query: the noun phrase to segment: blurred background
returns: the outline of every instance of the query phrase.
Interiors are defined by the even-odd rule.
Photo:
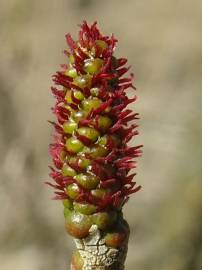
[[[103,33],[108,34],[114,33],[119,40],[116,55],[128,58],[136,77],[139,99],[134,108],[141,114],[140,127],[140,136],[130,144],[144,143],[144,155],[139,161],[137,181],[144,188],[129,200],[124,213],[131,227],[131,234],[125,270],[159,270],[202,270],[202,190],[201,186],[202,164],[202,127],[201,123],[202,97],[201,80],[202,62],[202,2],[195,0],[172,0],[168,1],[156,0],[139,0],[135,1],[107,0],[98,1],[82,0],[45,0],[41,1],[21,0],[3,0],[0,4],[0,116],[0,211],[1,215],[0,230],[0,270],[42,270],[69,269],[70,256],[74,247],[71,237],[67,236],[64,230],[64,221],[61,203],[50,200],[54,193],[42,183],[48,178],[50,159],[48,153],[48,145],[51,139],[52,129],[46,120],[53,119],[50,109],[54,102],[50,92],[51,76],[66,59],[62,52],[66,47],[64,35],[70,31],[75,38],[79,25],[86,18],[90,24],[96,19]]]

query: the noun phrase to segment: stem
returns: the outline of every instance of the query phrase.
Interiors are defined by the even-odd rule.
[[[128,248],[128,244],[129,234],[130,233],[128,224],[124,219],[123,221],[124,225],[126,229],[125,228],[126,235],[125,239],[121,243],[120,247],[115,248],[108,245],[106,245],[105,238],[105,234],[98,229],[97,225],[92,225],[90,229],[90,233],[88,237],[82,239],[78,239],[74,238],[74,241],[76,245],[77,249],[72,258],[71,266],[71,270],[124,270],[124,264],[126,257]]]

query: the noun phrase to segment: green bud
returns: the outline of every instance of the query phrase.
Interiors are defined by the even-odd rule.
[[[115,227],[113,227],[113,230],[108,232],[107,233],[105,236],[105,242],[107,246],[114,248],[120,248],[128,238],[129,236],[129,226],[127,222],[120,217],[119,218],[119,223],[118,221]]]
[[[119,146],[121,142],[120,138],[116,135],[105,135],[101,137],[100,136],[99,143],[98,141],[99,145],[104,146],[106,146],[109,139],[110,140],[114,143],[115,146]]]
[[[85,118],[86,114],[84,111],[77,111],[73,113],[73,116],[72,116],[75,121],[78,122],[83,119]]]
[[[93,59],[89,59],[85,60],[84,67],[84,71],[86,71],[88,73],[93,75],[94,74],[99,72],[103,64],[103,60],[99,58],[94,58],[96,59],[91,58]]]
[[[89,147],[89,152],[88,152],[90,157],[94,159],[98,157],[102,157],[106,156],[109,152],[107,149],[99,145],[95,145],[97,146],[94,146],[90,148]]]
[[[62,172],[63,176],[68,176],[72,177],[76,175],[76,171],[72,168],[66,164],[64,164],[62,168]]]
[[[89,230],[92,225],[91,217],[87,215],[84,215],[80,213],[73,211],[68,215],[67,214],[66,220],[65,227],[68,233],[76,238],[80,238],[79,239],[87,237],[89,233]]]
[[[83,174],[79,174],[74,177],[80,186],[81,185],[83,188],[88,189],[92,189],[96,188],[99,183],[99,178],[94,175],[90,174],[85,174],[81,173]]]
[[[87,75],[78,76],[74,78],[74,84],[80,87],[81,88],[90,87],[91,83],[92,76],[91,78],[91,76],[87,74]]]
[[[83,157],[80,157],[78,160],[78,164],[80,168],[85,169],[91,164],[91,161],[90,160]]]
[[[81,101],[84,99],[84,96],[82,92],[78,90],[74,90],[73,94],[75,98]]]
[[[70,120],[70,121],[65,122],[63,125],[63,129],[65,133],[72,134],[73,133],[76,128],[77,130],[78,124],[75,122]]]
[[[112,121],[109,117],[105,116],[99,116],[98,121],[98,128],[102,130],[104,132],[106,132],[112,125]]]
[[[101,188],[92,190],[91,189],[91,193],[94,197],[102,199],[104,198],[104,196],[108,195],[106,194],[110,192],[110,189],[104,189]]]
[[[72,199],[74,199],[78,198],[79,194],[80,194],[80,190],[78,185],[75,183],[71,184],[66,187],[66,194]]]
[[[63,199],[63,204],[65,208],[72,209],[73,205],[72,201],[69,199],[65,199],[64,201]]]
[[[76,138],[74,137],[72,137],[66,140],[66,145],[65,143],[66,149],[70,152],[77,153],[81,151],[82,150],[84,146],[83,143]]]
[[[88,127],[82,127],[77,130],[78,134],[84,136],[89,139],[93,142],[95,142],[98,138],[100,134],[96,129]]]
[[[115,211],[109,211],[107,212],[100,212],[93,214],[93,222],[97,225],[99,229],[104,230],[106,230],[112,227],[116,221],[117,219],[117,212]]]
[[[73,165],[78,166],[80,167],[78,168],[85,169],[91,164],[91,162],[89,159],[82,157],[70,157],[69,162],[69,164],[75,166]]]
[[[77,75],[77,70],[74,68],[70,68],[65,72],[65,76],[66,75],[70,77],[75,78]]]
[[[74,210],[78,212],[86,215],[90,215],[96,212],[97,208],[95,205],[87,203],[80,203],[74,202]]]
[[[93,109],[95,109],[101,106],[102,102],[101,100],[95,97],[93,98],[89,98],[82,101],[82,107],[84,111],[89,112]]]
[[[107,233],[107,235],[105,237],[105,241],[106,245],[111,247],[114,248],[118,248],[122,246],[127,236],[127,233],[125,232],[118,231],[120,232],[115,232]]]

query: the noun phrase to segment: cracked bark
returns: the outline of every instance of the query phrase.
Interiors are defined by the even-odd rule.
[[[107,245],[105,240],[104,233],[98,229],[97,225],[92,225],[90,229],[88,237],[82,239],[78,239],[74,238],[74,241],[76,245],[77,251],[82,259],[82,265],[77,265],[72,261],[71,266],[71,270],[124,270],[124,265],[127,253],[128,247],[129,232],[129,227],[126,221],[123,222],[126,228],[126,236],[124,240],[119,247],[115,248]]]

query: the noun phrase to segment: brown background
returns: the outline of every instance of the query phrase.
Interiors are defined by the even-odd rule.
[[[46,120],[52,118],[50,110],[53,100],[49,90],[51,85],[51,76],[66,59],[61,52],[66,47],[64,35],[69,32],[76,36],[77,26],[85,17],[90,23],[97,19],[104,34],[115,33],[119,41],[116,55],[127,57],[136,76],[139,99],[135,109],[141,114],[140,127],[140,136],[131,144],[144,143],[144,155],[139,161],[137,182],[143,184],[143,190],[131,198],[125,209],[125,215],[131,226],[131,233],[129,249],[126,265],[126,270],[197,270],[202,269],[202,211],[201,180],[202,140],[201,110],[202,102],[201,81],[202,61],[202,2],[198,0],[143,0],[129,1],[117,0],[87,1],[43,0],[39,1],[23,0],[3,0],[0,4],[0,151],[0,214],[0,270],[42,270],[69,269],[68,263],[73,246],[71,238],[66,236],[64,230],[62,208],[59,202],[51,201],[52,191],[42,183],[47,180],[49,163],[48,148],[52,131]]]

